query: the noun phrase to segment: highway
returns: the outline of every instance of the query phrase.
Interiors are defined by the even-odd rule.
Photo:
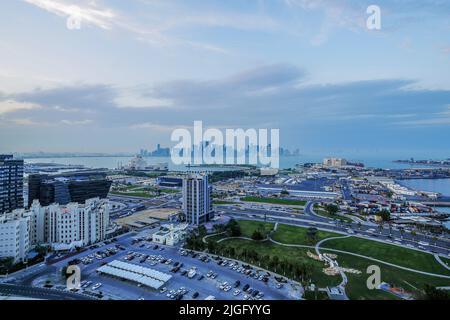
[[[283,223],[305,227],[315,227],[319,229],[344,234],[348,234],[372,240],[405,247],[410,249],[414,249],[432,254],[437,254],[444,257],[450,257],[450,243],[447,239],[439,238],[436,242],[429,236],[418,233],[414,238],[410,233],[406,232],[402,235],[398,229],[394,228],[391,229],[387,228],[380,229],[371,225],[343,222],[320,216],[314,213],[313,208],[314,202],[308,202],[305,207],[304,214],[292,213],[270,210],[248,209],[250,208],[239,209],[224,205],[217,206],[218,210],[231,217],[239,219],[244,219]]]

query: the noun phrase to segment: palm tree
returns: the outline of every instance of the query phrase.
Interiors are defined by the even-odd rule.
[[[403,239],[405,231],[403,227],[399,228],[399,231],[401,235],[402,240]]]
[[[381,222],[378,226],[378,229],[381,236],[383,229],[383,225]]]
[[[437,242],[438,238],[437,236],[433,236],[432,239],[434,241],[434,245],[437,246]]]
[[[416,230],[412,230],[411,233],[411,235],[413,239],[414,241],[415,239],[417,235],[417,234]]]

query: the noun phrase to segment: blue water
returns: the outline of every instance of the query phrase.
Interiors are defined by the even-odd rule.
[[[444,196],[450,197],[450,179],[410,179],[408,180],[400,180],[399,182],[403,185],[411,189],[421,191],[436,192],[440,193]]]
[[[68,157],[64,158],[31,158],[25,159],[26,162],[31,163],[53,163],[69,165],[83,165],[89,168],[104,168],[113,169],[117,168],[119,164],[125,165],[128,164],[132,157]],[[323,158],[318,156],[309,156],[305,156],[291,157],[280,157],[280,167],[283,169],[295,167],[296,164],[309,163],[309,162],[320,163],[322,162]],[[368,160],[354,160],[356,161],[365,163],[366,167],[372,167],[388,169],[394,169],[411,168],[410,164],[395,163],[389,160],[384,160],[370,159]],[[148,164],[169,163],[169,168],[172,169],[176,167],[172,165],[169,157],[149,157],[145,159]],[[353,161],[350,158],[349,161]]]

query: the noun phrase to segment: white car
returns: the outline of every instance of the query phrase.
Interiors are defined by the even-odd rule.
[[[233,294],[234,296],[238,296],[241,292],[238,288],[237,290],[235,290]]]
[[[102,286],[102,284],[100,283],[95,284],[92,288],[92,290],[96,290]]]

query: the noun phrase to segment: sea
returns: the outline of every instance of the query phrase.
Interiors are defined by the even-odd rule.
[[[121,157],[113,156],[109,157],[105,156],[106,157],[66,157],[44,158],[25,158],[25,162],[30,163],[51,163],[69,165],[82,165],[88,168],[104,168],[113,169],[117,168],[121,165],[126,165],[134,157]],[[374,159],[368,159],[364,160],[357,160],[357,162],[363,162],[368,167],[391,169],[418,168],[422,166],[418,165],[413,165],[402,163],[397,163],[390,160]],[[283,157],[280,157],[280,168],[284,169],[296,167],[294,165],[305,163],[313,163],[322,162],[323,157],[309,156],[293,156]],[[177,167],[171,162],[170,157],[148,157],[144,159],[149,164],[168,163],[171,170]],[[426,167],[423,164],[422,167]]]
[[[450,197],[450,179],[411,179],[407,180],[403,180],[397,181],[404,186],[414,190],[434,192],[437,192],[443,195],[443,196]],[[436,207],[435,209],[440,212],[446,213],[450,213],[450,207]],[[450,220],[444,223],[447,229],[450,229]]]

